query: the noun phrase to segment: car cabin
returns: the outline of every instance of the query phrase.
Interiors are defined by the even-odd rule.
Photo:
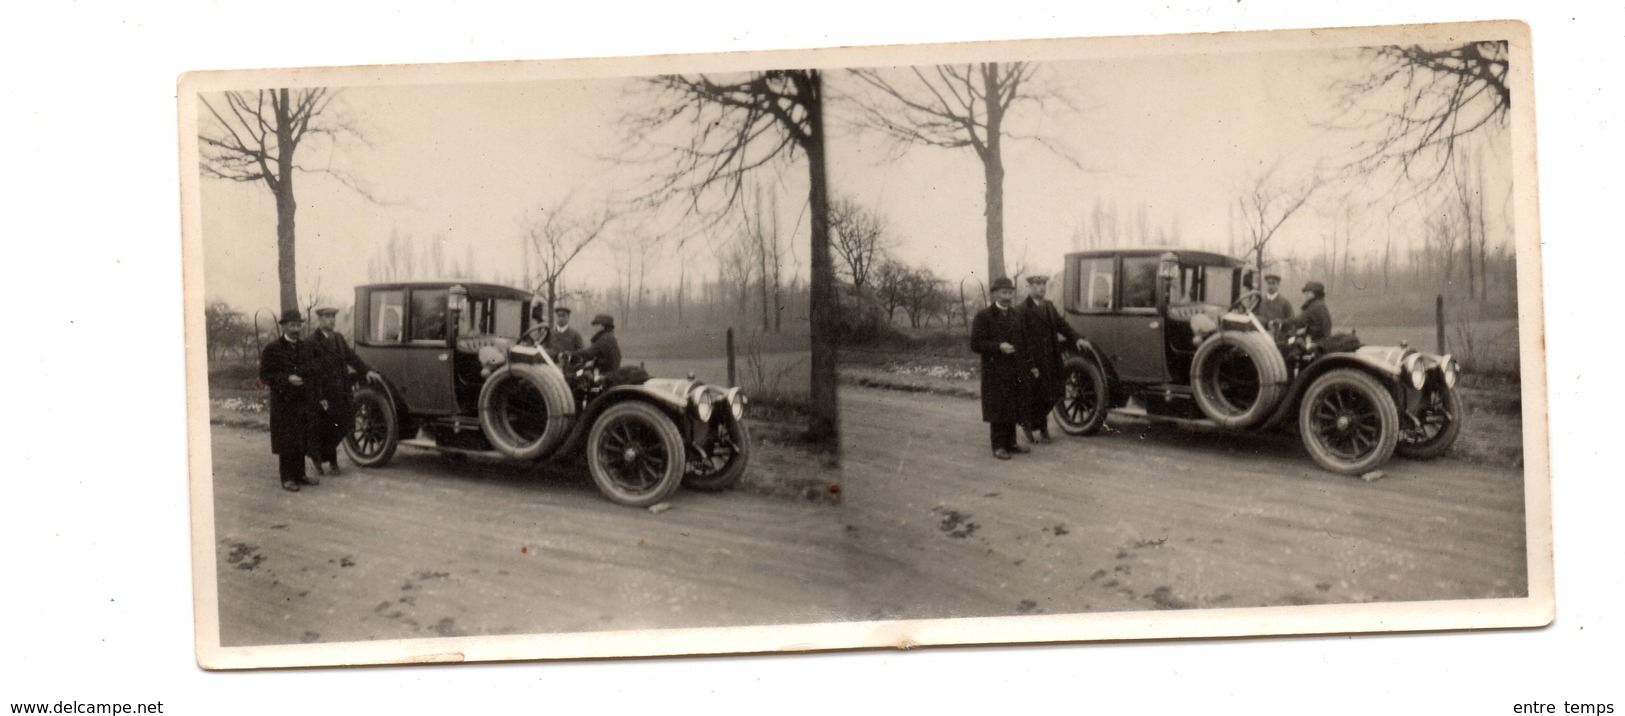
[[[1220,315],[1254,285],[1252,271],[1243,261],[1212,252],[1155,248],[1138,248],[1071,253],[1065,257],[1062,308],[1068,322],[1096,347],[1121,380],[1138,384],[1188,383],[1191,360],[1195,349],[1190,321],[1196,314]]]
[[[477,405],[480,366],[476,354],[479,337],[497,337],[515,342],[530,328],[531,293],[506,286],[474,282],[428,281],[365,285],[356,288],[353,335],[358,355],[387,378],[414,415],[451,415],[468,412]]]

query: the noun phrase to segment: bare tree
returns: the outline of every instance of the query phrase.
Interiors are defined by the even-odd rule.
[[[305,141],[321,136],[332,142],[342,135],[361,139],[361,135],[335,113],[332,103],[337,93],[327,88],[291,90],[285,88],[247,92],[227,92],[217,98],[201,98],[202,104],[212,120],[204,122],[200,132],[201,170],[207,176],[245,183],[262,182],[274,196],[277,214],[278,277],[281,309],[298,308],[295,260],[295,216],[297,208],[293,179],[298,171],[328,174],[369,199],[374,198],[343,173],[329,168],[306,167],[295,160],[299,149]]]
[[[1036,140],[1070,162],[1077,163],[1043,137],[1012,134],[1004,125],[1013,107],[1024,102],[1039,104],[1060,98],[1057,94],[1033,92],[1032,80],[1038,66],[1026,62],[994,63],[905,68],[893,71],[858,69],[849,71],[855,78],[884,95],[887,107],[864,104],[861,124],[893,137],[902,144],[973,150],[984,167],[986,234],[989,277],[1006,276],[1004,257],[1004,138]]]
[[[1460,141],[1481,131],[1504,130],[1512,97],[1508,84],[1509,48],[1506,41],[1474,41],[1446,47],[1386,46],[1367,48],[1361,53],[1369,63],[1369,71],[1338,85],[1346,127],[1377,132],[1377,137],[1362,144],[1354,166],[1368,170],[1397,160],[1405,177],[1419,176],[1431,183],[1442,177],[1455,159]]]
[[[811,215],[811,358],[809,439],[834,446],[837,437],[836,366],[835,358],[834,273],[829,248],[829,210],[825,151],[822,74],[816,70],[773,70],[721,78],[704,75],[670,75],[650,79],[661,98],[654,110],[631,118],[628,127],[637,141],[644,142],[674,127],[686,131],[687,139],[661,154],[661,160],[675,162],[648,198],[657,202],[671,196],[687,196],[690,212],[706,213],[705,198],[720,199],[720,209],[731,208],[742,196],[745,177],[777,160],[792,161],[799,152],[806,157]]]
[[[864,289],[876,265],[884,256],[888,245],[885,220],[879,215],[848,198],[834,200],[830,213],[830,227],[832,234],[832,248],[845,267],[845,271],[860,299],[864,296]]]
[[[927,317],[940,309],[942,294],[942,281],[936,277],[927,266],[907,272],[902,283],[903,306],[908,316],[911,328],[919,328]]]
[[[546,296],[546,315],[551,316],[561,293],[561,280],[567,267],[586,248],[603,235],[611,220],[609,212],[605,210],[589,218],[581,218],[570,212],[565,201],[558,209],[550,210],[539,207],[528,214],[522,222],[522,230],[526,244],[536,257],[535,291]]]
[[[910,270],[901,263],[890,257],[885,257],[879,263],[874,272],[873,292],[879,309],[885,312],[887,326],[892,323],[897,309],[904,305],[904,284],[910,274]]]
[[[1278,164],[1258,175],[1242,193],[1237,202],[1242,222],[1242,239],[1246,242],[1245,250],[1254,256],[1255,267],[1262,273],[1265,265],[1264,253],[1268,245],[1283,224],[1306,205],[1310,198],[1322,184],[1318,174],[1293,186],[1277,179]]]

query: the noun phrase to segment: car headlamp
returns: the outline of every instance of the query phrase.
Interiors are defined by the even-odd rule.
[[[1404,372],[1408,375],[1409,381],[1413,388],[1419,390],[1425,385],[1428,366],[1425,360],[1417,353],[1406,357],[1403,363]]]
[[[746,401],[745,397],[737,386],[728,390],[725,397],[728,403],[731,414],[736,420],[743,418],[744,406]]]
[[[1447,387],[1453,388],[1457,380],[1459,373],[1459,366],[1451,355],[1445,355],[1442,360],[1441,371],[1444,382]]]
[[[714,397],[703,385],[691,391],[689,395],[690,402],[694,407],[698,418],[703,422],[708,422],[713,414],[714,402]]]

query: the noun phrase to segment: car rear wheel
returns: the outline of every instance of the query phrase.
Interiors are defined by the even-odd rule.
[[[1395,449],[1401,456],[1412,459],[1425,460],[1437,457],[1448,451],[1460,433],[1463,410],[1459,394],[1451,388],[1437,387],[1425,393],[1418,415],[1419,424],[1406,428]]]
[[[1269,335],[1254,331],[1229,331],[1216,334],[1198,347],[1192,359],[1191,380],[1195,401],[1205,416],[1222,426],[1234,429],[1251,428],[1264,421],[1280,402],[1286,381],[1286,363]]]
[[[615,503],[637,507],[653,505],[669,497],[682,483],[686,460],[682,438],[671,417],[652,405],[638,401],[625,401],[608,407],[598,418],[590,431],[587,447],[588,466],[593,480],[603,494]]]
[[[689,462],[683,486],[702,491],[721,491],[732,487],[741,477],[749,460],[750,444],[748,431],[741,420],[733,419],[730,415],[721,426],[715,426],[706,447],[709,457]]]
[[[506,456],[517,459],[535,459],[544,457],[557,448],[569,431],[570,417],[574,412],[574,402],[562,375],[547,366],[509,365],[500,369],[487,378],[479,396],[480,423],[488,441]]]
[[[1098,432],[1105,423],[1110,403],[1106,379],[1098,363],[1081,356],[1068,357],[1063,366],[1063,395],[1052,411],[1061,430],[1070,435],[1085,436]]]
[[[1391,457],[1398,441],[1398,411],[1390,394],[1375,378],[1359,370],[1344,368],[1330,371],[1314,380],[1306,392],[1299,409],[1299,428],[1301,440],[1312,457],[1322,468],[1342,474],[1358,475],[1380,467]]]
[[[366,386],[357,390],[353,397],[354,419],[352,427],[344,440],[344,448],[351,461],[361,467],[379,467],[388,464],[396,450],[399,438],[399,427],[398,416],[393,402],[385,392],[373,386]]]

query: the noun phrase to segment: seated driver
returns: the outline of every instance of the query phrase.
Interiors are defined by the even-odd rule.
[[[620,368],[622,358],[617,339],[614,333],[615,324],[611,315],[599,313],[591,322],[592,326],[598,327],[598,331],[594,334],[588,347],[574,354],[575,358],[582,361],[583,365],[595,367],[602,372],[608,373]]]

